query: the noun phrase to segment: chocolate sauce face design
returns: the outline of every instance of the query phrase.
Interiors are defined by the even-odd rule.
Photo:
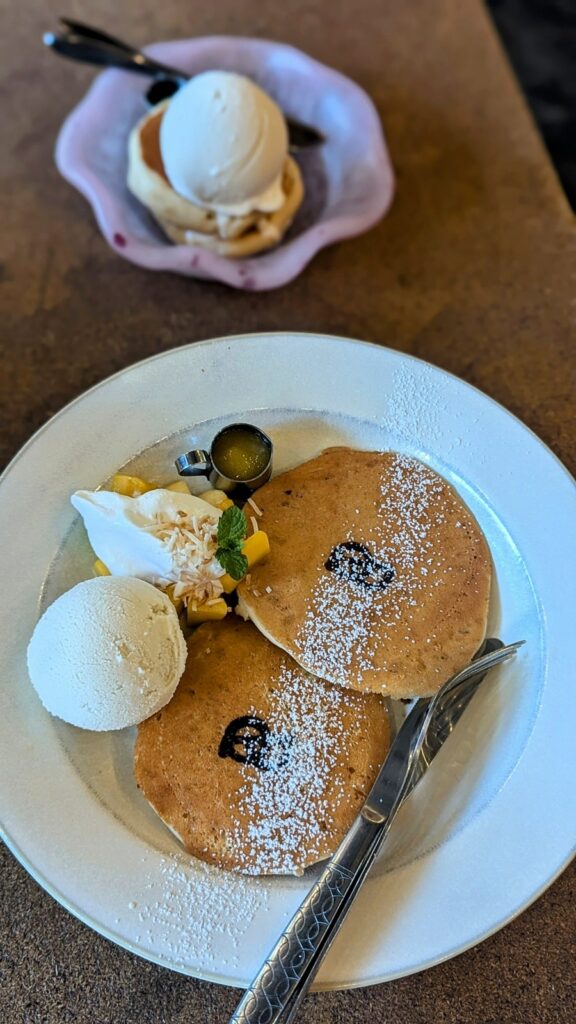
[[[367,589],[375,589],[384,590],[394,580],[395,572],[391,566],[378,561],[363,544],[355,541],[346,541],[334,547],[329,557],[325,563],[325,567],[341,580],[359,585]]]
[[[266,722],[254,716],[241,716],[231,721],[227,727],[218,748],[218,755],[222,758],[229,757],[237,762],[253,766],[261,770],[278,769],[285,765],[288,759],[288,752],[291,745],[291,735],[273,734]]]

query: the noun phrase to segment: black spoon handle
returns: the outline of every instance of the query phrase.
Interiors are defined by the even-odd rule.
[[[82,62],[95,64],[101,66],[122,68],[148,75],[168,75],[183,84],[190,76],[179,70],[157,61],[123,44],[119,44],[110,37],[110,40],[69,32],[60,36],[48,32],[44,37],[45,44],[62,56]]]
[[[154,77],[159,76],[171,78],[180,86],[190,79],[190,75],[153,59],[126,43],[102,31],[70,19],[59,18],[64,31],[61,35],[46,33],[43,38],[45,44],[62,56],[82,62],[100,66],[121,68]],[[322,135],[313,128],[287,118],[291,148],[296,149],[316,145],[324,141]]]
[[[59,17],[59,21],[65,30],[77,37],[81,37],[110,44],[118,49],[133,54],[137,52],[135,48],[129,44],[99,29],[89,26],[82,22],[63,17]]]

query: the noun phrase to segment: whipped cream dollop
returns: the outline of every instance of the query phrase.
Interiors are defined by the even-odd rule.
[[[173,189],[186,199],[219,215],[241,217],[256,211],[267,213],[279,210],[286,201],[282,180],[288,149],[288,132],[282,112],[269,95],[244,76],[232,72],[210,71],[195,76],[175,94],[164,113],[160,128],[160,145],[165,172]]]
[[[105,564],[112,576],[129,576],[141,579],[160,587],[174,586],[174,595],[195,606],[219,598],[223,590],[221,578],[226,573],[216,558],[218,521],[223,512],[198,497],[158,488],[135,498],[113,492],[80,490],[72,495],[71,502],[83,519],[90,543],[96,555]]]

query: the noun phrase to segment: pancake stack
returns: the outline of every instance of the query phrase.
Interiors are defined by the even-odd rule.
[[[286,201],[278,211],[271,213],[256,211],[244,216],[219,216],[212,211],[203,208],[178,194],[171,186],[165,171],[160,146],[160,126],[163,115],[170,100],[159,104],[138,123],[131,133],[128,151],[128,186],[131,192],[148,208],[167,236],[177,244],[198,245],[230,258],[243,258],[277,245],[290,225],[302,201],[304,192],[300,172],[294,160],[288,156],[284,168],[283,185]]]
[[[139,727],[135,756],[136,779],[146,798],[192,854],[218,866],[252,874],[299,872],[334,852],[366,797],[391,742],[386,700],[432,695],[452,674],[470,661],[485,637],[491,577],[491,558],[479,525],[451,486],[422,462],[397,453],[331,448],[295,469],[277,476],[253,495],[261,516],[257,525],[269,534],[271,555],[238,586],[238,616],[202,626],[190,637],[187,667],[171,703]]]

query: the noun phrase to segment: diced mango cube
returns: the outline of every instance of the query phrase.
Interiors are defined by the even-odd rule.
[[[173,583],[167,587],[165,592],[168,597],[174,606],[178,614],[182,611],[184,606],[184,602],[182,597],[175,597],[174,590],[175,588]]]
[[[235,579],[227,573],[224,576],[220,577],[220,583],[222,584],[224,592],[228,594],[232,593],[236,588],[240,581]]]
[[[269,538],[265,531],[260,530],[247,537],[242,546],[242,552],[246,556],[249,570],[269,555],[270,549]],[[225,593],[231,593],[236,587],[239,581],[234,579],[229,574],[225,574],[220,580]]]
[[[187,609],[187,621],[190,626],[204,622],[222,620],[227,614],[229,609],[224,599],[220,598],[210,604],[202,605],[193,610],[191,603]]]
[[[202,500],[206,501],[213,506],[224,511],[235,503],[228,497],[224,491],[217,489],[212,490],[208,490],[199,495]]]
[[[167,485],[164,489],[175,492],[182,493],[189,495],[191,491],[185,481],[179,480]]]
[[[270,554],[270,545],[268,536],[266,532],[262,530],[258,530],[248,537],[247,537],[242,546],[242,550],[248,561],[249,568],[251,568]]]
[[[110,571],[104,563],[98,558],[93,564],[93,570],[97,576],[104,576],[111,575]]]
[[[137,477],[121,474],[116,474],[111,481],[109,489],[125,496],[137,497],[151,490],[156,489],[156,485]]]

